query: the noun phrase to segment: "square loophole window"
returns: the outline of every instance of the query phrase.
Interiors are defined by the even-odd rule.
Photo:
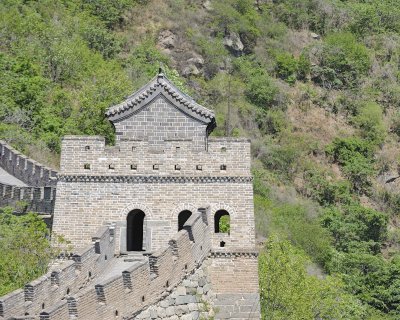
[[[89,145],[85,146],[85,151],[87,151],[91,149]]]
[[[227,170],[227,166],[225,164],[221,164],[223,165],[220,165],[220,170],[222,171],[226,171]]]
[[[181,166],[179,165],[175,165],[175,170],[180,171],[181,170]]]
[[[114,170],[115,169],[115,165],[113,164],[109,164],[108,168],[111,170]]]
[[[85,165],[84,163],[84,169],[89,170],[90,170],[91,167],[90,164],[86,163]]]
[[[153,166],[153,170],[159,170],[159,164],[154,164]]]
[[[132,152],[135,152],[136,150],[136,146],[132,146]]]
[[[202,166],[203,165],[196,165],[196,170],[202,171],[201,170],[203,169]]]
[[[227,148],[225,147],[221,147],[221,152],[226,152],[227,150]]]
[[[137,170],[137,164],[131,164],[130,167],[131,170]]]

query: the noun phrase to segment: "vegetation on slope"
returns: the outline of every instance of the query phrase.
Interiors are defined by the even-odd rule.
[[[246,136],[252,138],[253,167],[257,226],[260,239],[269,237],[260,259],[261,304],[263,313],[274,319],[396,319],[400,313],[400,269],[398,215],[400,208],[400,190],[397,184],[400,128],[400,86],[398,69],[400,56],[400,9],[394,0],[343,1],[335,0],[241,0],[211,1],[189,0],[99,0],[42,0],[38,1],[7,0],[0,2],[0,137],[39,160],[55,165],[60,147],[60,138],[67,134],[97,134],[105,136],[110,144],[114,140],[113,129],[104,117],[105,109],[153,77],[158,67],[163,66],[172,80],[182,86],[199,102],[216,111],[218,126],[214,135]]]

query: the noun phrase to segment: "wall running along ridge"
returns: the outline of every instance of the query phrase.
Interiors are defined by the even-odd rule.
[[[52,214],[54,210],[56,187],[58,176],[57,172],[23,155],[0,139],[0,167],[10,174],[26,184],[28,186],[17,186],[5,183],[0,183],[0,207],[9,206],[16,207],[18,211],[26,212],[31,211],[43,214]]]
[[[9,173],[25,183],[29,186],[38,187],[55,187],[57,183],[57,178],[58,172],[37,162],[36,161],[25,156],[10,146],[4,141],[0,140],[0,166]]]
[[[133,318],[145,308],[160,300],[165,292],[177,286],[186,277],[196,270],[210,253],[211,243],[209,239],[209,228],[206,213],[204,209],[201,213],[195,214],[186,222],[184,229],[178,232],[168,243],[167,247],[151,254],[146,261],[139,263],[117,275],[102,282],[91,281],[92,278],[107,269],[109,258],[113,256],[115,241],[112,227],[103,227],[94,238],[91,246],[73,255],[71,260],[54,269],[44,276],[26,285],[24,290],[20,289],[0,298],[0,319],[8,319],[12,317],[24,315],[35,315],[33,319],[45,320],[50,319],[63,320],[72,317],[85,320],[96,319],[114,319],[117,313],[120,317]]]
[[[29,212],[29,211],[41,213],[52,214],[54,209],[54,205],[56,189],[55,187],[21,187],[9,185],[4,184],[0,183],[0,207],[8,206],[17,207],[16,209],[25,212]],[[18,208],[18,206],[22,206],[22,208]]]

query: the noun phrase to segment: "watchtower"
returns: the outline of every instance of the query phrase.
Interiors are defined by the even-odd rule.
[[[255,239],[252,179],[250,169],[250,143],[247,139],[227,138],[209,138],[210,134],[216,125],[214,113],[194,101],[175,86],[161,72],[141,89],[126,98],[123,102],[108,109],[106,115],[116,129],[116,146],[106,146],[104,138],[99,136],[65,136],[62,143],[61,162],[54,214],[53,230],[58,234],[63,234],[76,248],[85,246],[99,227],[111,224],[115,225],[116,255],[137,251],[149,253],[159,249],[184,226],[186,220],[200,208],[208,208],[211,233],[210,270],[213,288],[221,305],[221,318],[230,318],[236,312],[239,319],[248,317],[238,309],[242,305],[258,307],[258,293],[257,256],[255,252]],[[222,220],[226,221],[224,226],[220,225]]]

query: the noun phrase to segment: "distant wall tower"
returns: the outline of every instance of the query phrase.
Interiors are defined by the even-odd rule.
[[[253,189],[250,168],[250,143],[247,139],[227,138],[208,138],[216,124],[213,112],[199,105],[173,85],[161,72],[145,86],[121,103],[109,109],[106,114],[116,129],[117,141],[115,146],[105,146],[104,138],[97,136],[65,136],[62,143],[61,162],[55,207],[53,229],[58,234],[63,234],[76,248],[85,246],[99,227],[111,223],[115,224],[115,235],[117,239],[116,255],[133,251],[153,252],[158,249],[182,227],[187,219],[200,208],[208,207],[212,245],[209,268],[219,313],[216,319],[260,319],[259,296],[254,220]],[[229,233],[221,223],[223,220],[231,222]]]

